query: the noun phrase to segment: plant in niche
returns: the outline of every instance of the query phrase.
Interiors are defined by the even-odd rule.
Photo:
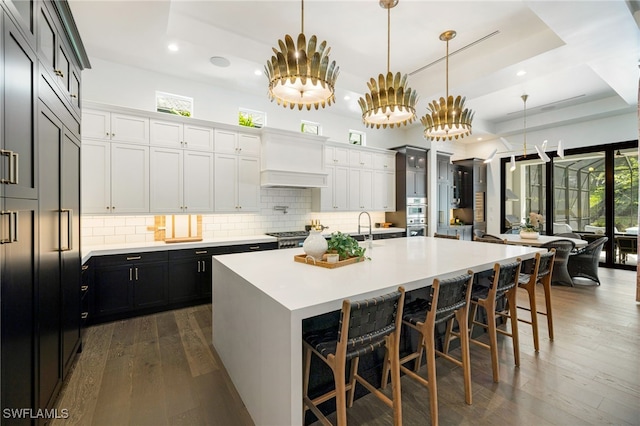
[[[370,260],[370,258],[364,255],[366,248],[360,246],[357,240],[350,236],[337,231],[331,234],[331,238],[329,239],[327,253],[337,253],[340,260],[343,260],[354,257],[362,258]]]
[[[253,116],[249,114],[246,114],[242,112],[239,112],[239,125],[245,126],[248,127],[254,127]]]

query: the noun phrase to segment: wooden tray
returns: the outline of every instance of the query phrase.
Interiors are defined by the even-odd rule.
[[[354,257],[343,260],[340,260],[336,263],[330,263],[325,260],[315,260],[305,254],[294,255],[294,259],[296,262],[305,263],[311,265],[332,269],[356,263],[363,261],[366,258],[362,257]]]

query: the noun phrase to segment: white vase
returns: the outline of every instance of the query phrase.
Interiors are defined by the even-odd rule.
[[[521,230],[520,233],[520,237],[524,239],[538,239],[539,237],[539,232],[535,231],[527,231]]]
[[[327,251],[328,245],[326,239],[322,235],[321,231],[315,230],[311,230],[308,236],[303,243],[303,249],[306,254],[311,257],[315,260],[321,260],[323,254]]]

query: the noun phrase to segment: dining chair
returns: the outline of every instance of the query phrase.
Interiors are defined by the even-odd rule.
[[[418,331],[419,339],[416,349],[408,355],[400,359],[400,370],[408,376],[429,389],[431,424],[438,425],[438,405],[436,371],[436,355],[453,363],[462,368],[466,403],[472,404],[471,374],[469,354],[468,311],[473,279],[473,270],[466,274],[447,279],[434,279],[427,299],[419,298],[405,305],[403,317],[403,323],[408,329]],[[435,338],[436,326],[444,323],[451,334],[455,320],[458,324],[461,343],[461,353],[459,359],[448,354],[448,340],[445,344],[443,351],[437,350]],[[384,389],[388,381],[390,363],[385,360],[382,378],[382,388]],[[421,361],[426,351],[426,378],[420,375]],[[413,369],[408,369],[404,364],[414,360]]]
[[[574,286],[573,281],[568,271],[567,266],[569,258],[575,247],[575,243],[573,241],[565,239],[558,239],[546,243],[540,246],[549,250],[555,247],[556,253],[555,251],[554,267],[552,273],[551,283],[554,284],[567,285]]]
[[[511,337],[513,341],[513,349],[515,365],[520,366],[518,327],[516,295],[517,285],[522,260],[518,257],[515,262],[501,265],[497,263],[493,267],[494,274],[490,287],[474,286],[471,296],[471,304],[472,308],[469,331],[470,337],[470,342],[490,350],[494,383],[499,383],[499,368],[497,338],[498,333]],[[488,344],[473,337],[473,329],[475,325],[481,326],[488,332],[489,340]],[[510,318],[511,331],[504,330],[497,327],[496,320],[502,318]],[[486,313],[486,324],[477,318],[478,307],[483,308]],[[505,295],[507,302],[502,309],[497,310],[497,300]]]
[[[501,244],[506,244],[508,240],[489,234],[484,234],[484,236],[480,237],[474,236],[474,241],[479,242],[483,242]]]
[[[600,281],[598,275],[598,270],[600,258],[600,254],[603,248],[604,244],[608,241],[608,237],[601,237],[591,242],[585,247],[579,250],[574,254],[569,257],[566,268],[567,268],[567,274],[571,277],[577,277],[590,279],[600,285]]]
[[[545,315],[547,319],[548,332],[550,340],[554,340],[552,311],[551,300],[551,279],[555,256],[555,249],[552,249],[545,253],[536,252],[532,270],[519,273],[518,282],[518,288],[524,289],[528,295],[528,306],[517,305],[517,308],[530,311],[530,320],[518,316],[518,321],[532,325],[534,348],[535,352],[539,352],[538,314]],[[538,283],[542,284],[544,292],[546,311],[538,311],[536,297],[536,286]]]
[[[460,239],[460,235],[459,234],[453,235],[446,234],[434,233],[434,237],[436,238],[451,239],[459,240]]]
[[[373,298],[352,302],[348,300],[343,300],[339,324],[322,330],[308,332],[303,335],[303,360],[304,364],[303,387],[303,410],[310,409],[323,424],[331,424],[324,414],[318,409],[318,404],[336,398],[336,414],[338,426],[347,425],[346,408],[353,405],[356,382],[361,384],[374,395],[393,409],[393,425],[402,425],[401,393],[399,359],[399,341],[405,293],[404,287],[399,287],[397,291]],[[390,369],[392,386],[391,398],[386,395],[358,374],[359,357],[373,352],[381,347],[385,348],[385,368]],[[311,360],[313,354],[329,366],[333,373],[336,388],[311,400],[308,395]],[[346,362],[350,361],[349,380],[345,384]]]

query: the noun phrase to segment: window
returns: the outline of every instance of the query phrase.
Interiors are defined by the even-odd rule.
[[[349,142],[350,144],[366,146],[366,136],[365,132],[358,131],[349,129]]]
[[[261,128],[266,126],[266,113],[261,111],[252,110],[244,108],[239,108],[238,124],[242,126],[252,127],[257,128]]]
[[[302,120],[301,123],[301,132],[303,133],[307,133],[311,134],[320,135],[322,134],[322,129],[320,124],[318,123]]]
[[[162,92],[156,92],[156,111],[173,114],[189,117],[191,117],[193,113],[193,98]]]

